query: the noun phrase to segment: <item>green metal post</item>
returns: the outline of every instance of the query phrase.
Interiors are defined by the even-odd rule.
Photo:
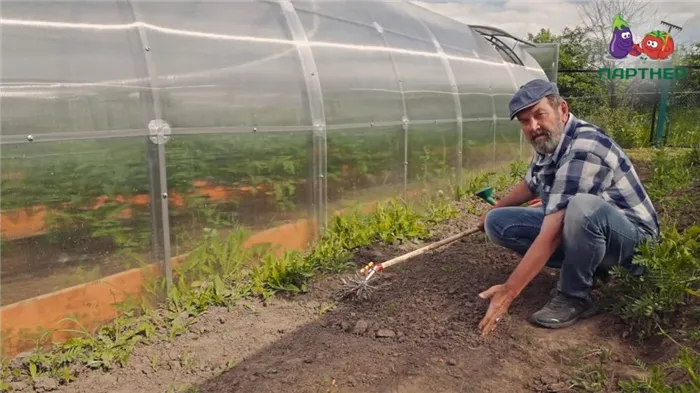
[[[656,134],[653,143],[657,147],[663,143],[664,129],[666,122],[667,109],[667,105],[669,89],[669,80],[665,79],[660,80],[661,86],[661,97],[659,105],[659,112],[657,120],[656,129]]]

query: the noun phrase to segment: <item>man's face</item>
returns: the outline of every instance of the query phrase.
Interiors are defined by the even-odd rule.
[[[538,153],[545,155],[553,153],[558,145],[564,130],[565,123],[568,118],[568,107],[565,101],[556,108],[551,105],[546,97],[537,104],[518,113],[517,117],[520,123],[522,132],[527,139]]]

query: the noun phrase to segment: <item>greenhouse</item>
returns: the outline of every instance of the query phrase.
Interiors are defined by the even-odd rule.
[[[428,184],[457,181],[468,171],[494,168],[530,153],[515,122],[508,120],[507,103],[518,86],[533,78],[555,78],[557,47],[516,40],[498,28],[466,25],[407,2],[240,2],[233,11],[228,3],[99,2],[55,3],[8,2],[2,7],[2,298],[3,306],[49,295],[66,314],[81,309],[55,296],[62,290],[127,271],[141,263],[158,263],[169,276],[173,259],[191,250],[205,228],[225,228],[235,223],[260,231],[294,223],[294,230],[266,236],[287,246],[302,246],[322,232],[333,212],[354,202],[408,195]],[[39,321],[27,320],[24,327],[30,328]]]
[[[438,6],[414,1],[271,0],[213,1],[68,0],[63,2],[5,1],[1,5],[0,266],[0,392],[45,393],[395,392],[646,391],[696,390],[697,380],[700,277],[700,125],[700,40],[695,42],[700,11],[683,4],[684,17],[642,21],[610,0],[548,5],[551,19],[573,8],[598,7],[605,30],[592,30],[585,20],[574,27],[549,30],[549,22],[524,23],[533,33],[511,32],[536,6],[519,2],[520,22],[489,24],[483,14],[495,5],[452,3]],[[548,263],[527,281],[536,259],[500,245],[478,223],[493,206],[521,183],[534,152],[518,121],[509,118],[508,103],[519,87],[536,78],[555,83],[574,116],[598,125],[625,153],[617,163],[642,183],[660,220],[659,244],[637,246],[633,259],[652,272],[641,278],[622,272],[607,254],[582,280],[603,310],[557,332],[527,323],[534,313],[562,296],[556,267]],[[614,66],[598,52],[612,48],[609,26],[634,32],[636,51],[648,38],[673,55],[657,61],[630,57]],[[612,78],[625,65],[675,78]],[[512,196],[496,207],[538,208],[539,194],[518,205]],[[533,234],[537,224],[508,218],[504,231],[520,224]],[[492,15],[511,13],[515,2],[509,2]],[[512,278],[519,275],[526,288],[514,289]]]

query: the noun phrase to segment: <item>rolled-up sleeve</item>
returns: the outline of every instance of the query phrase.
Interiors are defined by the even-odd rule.
[[[599,195],[612,183],[613,171],[601,157],[593,153],[585,151],[573,151],[563,158],[561,164],[557,170],[549,194],[549,198],[545,210],[545,215],[549,215],[566,208],[571,198],[578,194],[588,194]]]

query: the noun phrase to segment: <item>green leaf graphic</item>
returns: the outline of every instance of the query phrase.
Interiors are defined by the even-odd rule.
[[[630,25],[623,19],[619,13],[615,16],[615,18],[613,24],[613,31],[617,29],[618,30],[622,30],[622,27],[630,27]]]

